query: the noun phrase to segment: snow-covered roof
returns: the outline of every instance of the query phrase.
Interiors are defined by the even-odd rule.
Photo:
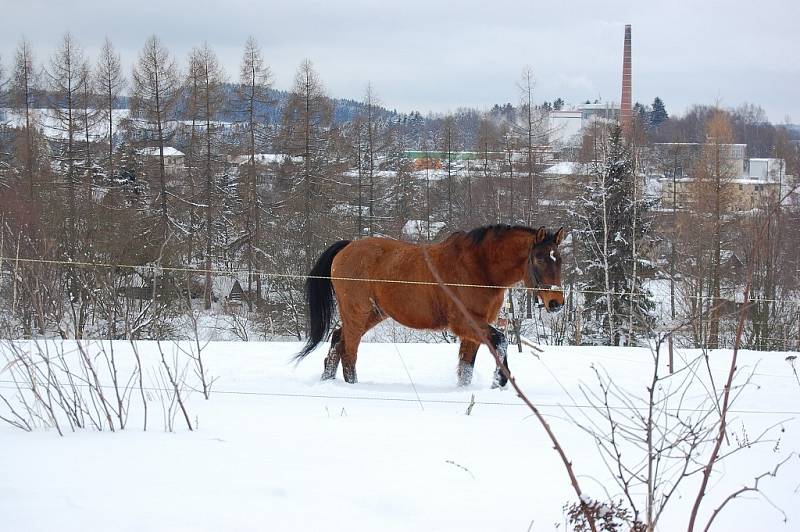
[[[588,173],[584,165],[581,163],[569,161],[561,161],[547,168],[543,172],[544,175],[580,175]]]
[[[148,147],[137,150],[137,153],[144,156],[160,156],[160,151],[158,147]],[[173,156],[171,157],[180,156],[184,156],[185,154],[173,147],[169,147],[165,146],[163,150],[164,156]]]

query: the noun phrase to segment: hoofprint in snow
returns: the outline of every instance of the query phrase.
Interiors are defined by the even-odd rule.
[[[493,360],[483,347],[479,354],[472,386],[456,387],[457,346],[444,344],[362,344],[358,359],[359,385],[318,381],[325,349],[321,347],[296,367],[289,362],[300,343],[209,343],[202,354],[210,375],[217,378],[210,401],[193,392],[187,410],[197,430],[190,433],[179,419],[174,433],[163,432],[159,401],[149,392],[150,428],[141,431],[141,411],[134,393],[128,429],[115,433],[84,430],[59,437],[54,430],[28,433],[0,424],[0,529],[9,531],[220,530],[430,531],[564,530],[563,505],[576,501],[563,467],[540,425],[510,389],[492,390]],[[573,463],[585,494],[598,500],[620,495],[591,438],[574,425],[589,411],[577,387],[582,383],[597,390],[593,367],[603,367],[619,385],[645,398],[652,368],[649,350],[630,348],[548,347],[536,355],[509,348],[510,365],[519,383],[547,417]],[[718,466],[701,512],[703,523],[725,497],[800,448],[800,427],[797,422],[800,388],[785,353],[742,352],[739,364],[741,371],[757,370],[735,405],[723,453],[777,422],[779,442],[753,446]],[[756,495],[732,502],[717,518],[716,531],[796,530],[800,521],[800,464],[795,457],[785,464],[776,478],[766,478],[760,483],[770,502]],[[683,484],[661,521],[660,530],[684,530],[697,482]],[[731,351],[711,352],[710,365],[718,387],[724,381]],[[149,366],[155,368],[159,359],[156,343],[140,342],[136,345]],[[132,362],[130,343],[115,342],[116,359]],[[686,405],[700,401],[707,391],[700,383],[687,394]],[[677,356],[676,367],[699,353],[684,350]],[[0,376],[5,392],[9,387],[7,371]],[[175,344],[161,343],[169,355]],[[464,415],[473,395],[476,404]],[[59,343],[74,352],[74,343]]]

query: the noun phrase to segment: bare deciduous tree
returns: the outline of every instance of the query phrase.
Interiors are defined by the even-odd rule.
[[[165,165],[164,150],[174,131],[175,109],[181,86],[177,64],[159,38],[153,34],[146,42],[133,69],[132,81],[131,111],[135,121],[135,126],[143,142],[155,144],[159,154],[158,183],[158,203],[160,210],[160,217],[158,231],[161,242],[166,242],[169,236],[172,223],[169,206],[170,193],[168,189]]]
[[[107,126],[106,133],[108,145],[107,160],[107,174],[110,179],[114,179],[115,175],[114,158],[114,111],[118,105],[120,97],[126,86],[126,80],[122,72],[120,58],[109,38],[105,38],[96,67],[94,80],[95,90],[101,99],[99,109],[101,118]]]
[[[18,151],[22,153],[22,158],[29,185],[30,198],[33,199],[35,193],[36,151],[34,144],[34,131],[37,125],[37,118],[34,111],[34,98],[40,87],[40,79],[35,67],[33,52],[29,43],[23,36],[17,47],[9,88],[10,104],[15,113],[23,117],[25,125],[24,133],[18,143],[22,146]]]
[[[189,75],[193,92],[192,100],[195,104],[190,110],[194,120],[200,122],[203,127],[204,150],[202,160],[203,191],[202,195],[204,219],[204,235],[205,247],[204,254],[205,276],[204,301],[205,309],[210,309],[212,297],[212,275],[215,234],[215,222],[220,210],[221,200],[216,181],[217,174],[220,166],[218,134],[220,130],[217,120],[218,116],[223,109],[224,101],[223,85],[225,81],[224,73],[215,54],[207,44],[191,52],[189,63]]]
[[[261,275],[252,272],[259,269],[262,262],[260,258],[261,252],[257,250],[262,237],[262,222],[264,206],[260,198],[258,169],[256,163],[256,149],[264,140],[262,130],[266,120],[265,111],[271,103],[269,93],[272,83],[271,72],[255,39],[252,35],[246,43],[241,65],[237,93],[244,107],[240,110],[245,125],[247,153],[249,160],[246,170],[246,179],[242,196],[244,204],[245,224],[247,239],[248,293],[253,294],[252,285],[255,277],[255,293],[258,300],[262,297]],[[252,310],[252,296],[247,301]]]
[[[310,60],[304,60],[297,71],[287,106],[284,112],[284,141],[288,153],[302,158],[302,166],[298,175],[302,198],[302,229],[306,271],[310,270],[313,263],[317,240],[314,220],[322,209],[320,192],[324,183],[326,135],[331,123],[331,108],[320,80]]]

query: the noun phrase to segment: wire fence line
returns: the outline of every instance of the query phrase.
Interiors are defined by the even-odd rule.
[[[421,403],[467,406],[471,404],[488,406],[511,407],[525,407],[525,402],[491,401],[426,398],[422,396],[407,397],[389,396],[345,395],[301,393],[252,391],[244,390],[222,390],[214,389],[211,394],[276,398],[347,400],[370,402],[380,402]],[[784,410],[731,409],[730,413],[745,415],[800,415],[800,411]],[[588,404],[574,404],[537,402],[537,407],[550,408],[584,410],[597,410],[596,406]],[[647,411],[647,407],[615,406],[611,405],[607,408],[614,411],[629,412]],[[705,413],[708,409],[683,407],[685,408],[665,408],[666,412],[692,412]],[[17,390],[12,380],[0,380],[0,389]],[[141,390],[155,392],[171,392],[171,389],[151,386],[144,386]],[[74,386],[80,388],[90,388],[94,385],[75,382]],[[101,385],[100,388],[113,389],[112,385]]]
[[[511,289],[534,292],[543,290],[568,293],[620,296],[648,297],[653,294],[637,291],[619,291],[595,290],[571,287],[554,286],[538,287],[516,286],[512,287],[501,285],[466,283],[440,283],[433,281],[333,276],[318,276],[306,274],[276,272],[263,270],[204,268],[196,268],[188,266],[166,266],[155,264],[136,265],[95,262],[0,256],[0,275],[2,275],[2,263],[19,263],[56,265],[74,268],[121,269],[153,271],[154,273],[167,272],[198,274],[211,274],[231,276],[236,275],[254,275],[267,278],[300,280],[319,279],[338,281],[363,282],[429,286],[442,286],[462,288],[491,289]],[[800,299],[751,297],[749,302],[782,303],[800,306]],[[729,301],[731,298],[700,295],[691,295],[683,298],[698,301]]]

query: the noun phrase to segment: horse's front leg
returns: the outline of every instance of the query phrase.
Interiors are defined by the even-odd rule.
[[[457,370],[458,386],[468,386],[472,380],[476,354],[480,344],[464,338],[462,337],[459,352],[459,361]]]
[[[494,348],[500,360],[500,361],[507,371],[509,371],[508,358],[507,354],[508,342],[505,334],[498,329],[490,325],[489,328],[489,340]],[[504,387],[507,383],[507,378],[498,366],[495,371],[492,388]]]

